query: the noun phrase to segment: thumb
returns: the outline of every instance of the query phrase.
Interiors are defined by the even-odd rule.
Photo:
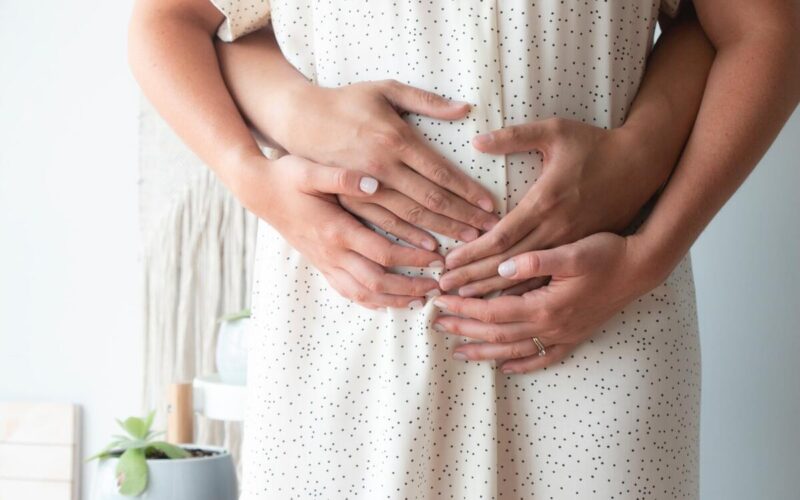
[[[575,243],[548,249],[523,253],[501,263],[498,267],[498,275],[515,280],[546,276],[553,276],[574,275],[577,270],[577,245]]]
[[[453,120],[463,118],[469,111],[470,105],[465,102],[449,100],[437,94],[404,84],[390,79],[384,86],[383,95],[396,107],[401,108],[407,111],[443,120]]]
[[[359,171],[335,167],[317,166],[319,167],[312,168],[307,172],[305,185],[307,189],[321,193],[343,195],[348,195],[356,197],[364,197],[375,193],[379,186],[378,180],[372,177],[367,176]]]
[[[551,136],[549,126],[543,121],[511,126],[475,136],[472,144],[481,152],[496,154],[506,154],[524,152],[535,150],[545,150],[550,141]]]

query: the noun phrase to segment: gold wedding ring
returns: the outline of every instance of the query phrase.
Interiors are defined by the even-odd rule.
[[[546,355],[546,351],[544,346],[540,340],[539,341],[538,337],[534,336],[532,339],[538,350],[538,356],[542,356]]]

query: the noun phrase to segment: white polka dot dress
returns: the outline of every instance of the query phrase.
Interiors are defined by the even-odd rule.
[[[434,331],[430,325],[437,312],[432,303],[412,310],[370,311],[341,298],[315,269],[262,220],[259,224],[250,338],[247,409],[243,455],[243,499],[640,499],[696,499],[698,495],[698,447],[700,384],[700,355],[691,267],[688,256],[664,283],[617,314],[563,362],[530,374],[503,375],[492,362],[452,360],[452,348],[468,339]],[[464,0],[271,0],[216,0],[216,5],[227,17],[218,34],[229,41],[264,24],[271,17],[279,44],[288,60],[312,81],[331,88],[360,81],[390,78],[474,104],[468,118],[450,123],[413,115],[407,117],[439,151],[492,191],[502,214],[513,208],[540,173],[540,157],[535,153],[500,156],[481,154],[469,144],[474,135],[501,127],[556,116],[575,119],[606,128],[621,124],[640,84],[659,12],[673,13],[677,4],[646,0]],[[440,236],[444,251],[458,243]],[[428,270],[404,269],[406,273],[427,274]]]

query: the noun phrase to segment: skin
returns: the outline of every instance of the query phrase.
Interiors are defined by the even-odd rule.
[[[800,14],[796,3],[782,0],[766,0],[757,4],[743,0],[695,0],[699,20],[716,50],[695,126],[675,171],[649,217],[636,233],[625,238],[611,233],[599,233],[570,244],[551,249],[523,253],[498,266],[498,272],[512,279],[526,279],[537,276],[553,276],[548,285],[516,297],[509,296],[486,300],[442,295],[435,303],[448,313],[435,320],[436,329],[480,340],[454,350],[456,359],[503,360],[498,366],[505,373],[525,373],[557,363],[594,333],[600,325],[634,299],[659,285],[685,255],[702,230],[752,171],[800,100]],[[536,334],[546,347],[546,356],[539,356],[530,338]]]
[[[545,154],[545,171],[526,195],[522,202],[487,234],[447,254],[447,266],[452,269],[439,280],[441,290],[457,290],[461,296],[481,296],[505,288],[507,293],[520,293],[541,284],[542,280],[515,281],[497,276],[497,265],[509,257],[528,250],[558,246],[600,231],[620,231],[628,226],[643,206],[667,180],[687,138],[701,98],[702,86],[710,63],[708,42],[701,38],[699,46],[681,40],[691,19],[681,19],[668,29],[648,67],[647,74],[623,126],[608,130],[571,120],[553,118],[501,130],[473,140],[474,147],[484,152],[500,154],[537,149]],[[386,171],[374,169],[384,163],[368,160],[375,157],[373,137],[388,135],[379,132],[405,123],[393,113],[376,112],[365,92],[371,92],[371,81],[331,89],[313,85],[284,58],[270,29],[264,29],[231,43],[216,41],[223,75],[232,94],[247,120],[276,147],[323,164],[361,169],[377,177]],[[382,189],[370,197],[338,196],[340,203],[352,213],[412,243],[422,240],[427,229],[459,239],[458,231],[436,214],[422,210],[398,190]],[[387,149],[402,148],[403,133],[392,132],[394,139]],[[377,147],[386,151],[386,140]]]
[[[508,323],[524,323],[529,334],[542,326],[532,320],[537,305],[519,301],[541,292],[571,304],[593,303],[581,323],[567,325],[565,315],[547,314],[552,331],[591,331],[590,323],[600,324],[631,298],[655,286],[681,258],[701,229],[738,186],[771,141],[797,102],[797,75],[791,71],[788,79],[777,78],[777,69],[797,68],[796,15],[791,5],[774,0],[764,12],[747,12],[747,28],[754,18],[766,22],[748,30],[742,22],[748,5],[713,5],[712,39],[719,53],[714,63],[724,60],[711,105],[707,104],[711,83],[704,102],[707,129],[691,136],[702,145],[687,151],[680,163],[700,164],[677,170],[647,223],[634,235],[626,238],[603,232],[551,250],[553,262],[566,262],[576,267],[525,268],[521,260],[517,272],[506,277],[521,283],[538,273],[554,276],[549,286],[515,297],[503,297],[490,301],[449,296],[439,298],[439,305],[479,321],[486,332],[505,328]],[[363,265],[372,259],[359,252],[369,252],[365,233],[351,232],[348,220],[356,220],[327,195],[338,194],[363,199],[363,193],[350,190],[367,176],[355,172],[357,183],[347,181],[349,170],[304,160],[304,170],[313,173],[283,189],[295,190],[281,199],[263,196],[298,167],[299,159],[291,154],[273,162],[261,157],[225,87],[213,51],[211,37],[221,18],[203,2],[174,0],[167,2],[139,1],[131,25],[131,64],[146,94],[189,145],[213,168],[245,206],[272,224],[319,268],[337,290],[363,304],[374,307],[399,297],[407,304],[414,298],[379,289],[386,280],[385,267],[397,263],[394,253],[383,251],[372,261],[379,269],[356,265],[343,257],[352,255]],[[492,353],[493,359],[514,358],[502,367],[526,372],[562,358],[580,340],[556,341],[556,334],[549,339],[547,357],[534,358],[515,348],[509,336],[497,338],[501,352]],[[345,226],[345,236],[339,231],[321,231],[313,245],[287,236],[298,232],[296,219],[284,220],[275,213],[324,209],[330,213],[328,224]],[[456,334],[463,318],[443,317],[436,323]],[[402,286],[420,291],[432,285],[423,278],[409,278]],[[469,356],[486,344],[465,346],[457,352]],[[415,260],[439,255],[411,248]],[[603,284],[603,293],[590,292],[586,283]],[[603,277],[600,268],[619,269],[621,273]],[[698,5],[702,17],[710,18],[711,7]],[[309,184],[312,179],[337,179],[331,183]],[[648,104],[662,102],[670,100],[663,95]],[[312,247],[326,249],[317,258]],[[744,125],[736,120],[742,117],[753,118]],[[638,125],[643,138],[649,137],[643,126]],[[550,300],[538,304],[540,308],[557,302]],[[753,74],[753,63],[764,74]],[[720,123],[713,114],[726,116]],[[620,280],[623,270],[630,279]],[[329,192],[334,184],[339,192]]]

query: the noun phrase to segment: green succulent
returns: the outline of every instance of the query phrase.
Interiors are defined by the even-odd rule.
[[[116,478],[120,494],[128,496],[138,496],[146,489],[148,477],[147,459],[165,455],[170,459],[188,458],[190,454],[185,450],[172,444],[154,439],[164,433],[150,430],[156,411],[152,411],[144,418],[130,417],[123,421],[116,419],[127,435],[113,435],[114,440],[98,453],[86,459],[87,462],[96,459],[102,460],[116,455],[115,451],[120,453],[116,469]]]

